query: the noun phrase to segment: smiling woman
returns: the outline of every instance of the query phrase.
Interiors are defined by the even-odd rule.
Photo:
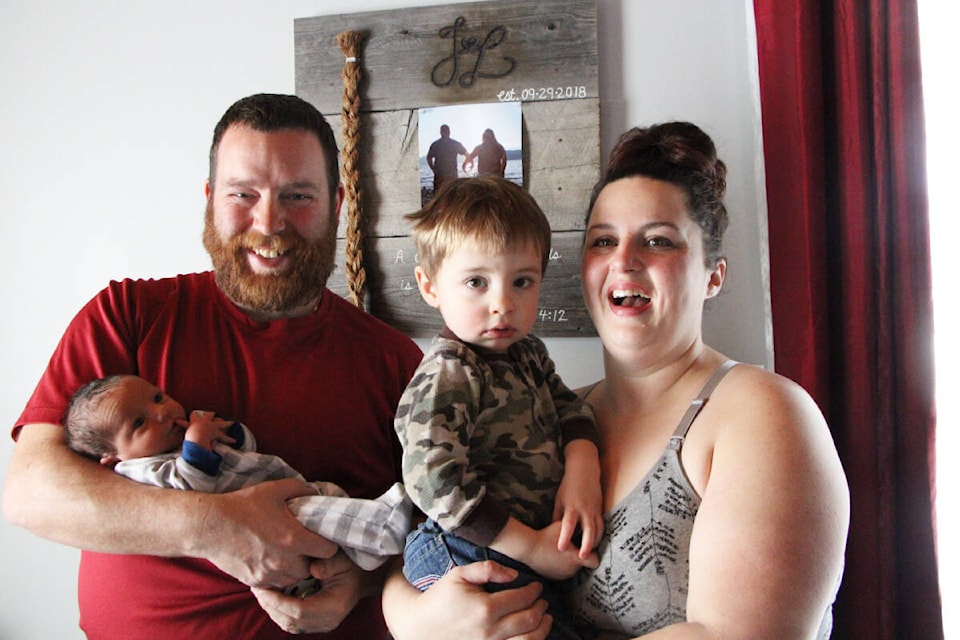
[[[606,323],[607,331],[620,333],[619,339],[611,332],[604,341],[645,339],[651,344],[668,338],[677,342],[673,349],[700,339],[703,301],[719,294],[727,270],[721,240],[727,225],[727,212],[723,201],[726,185],[726,165],[716,157],[715,145],[703,131],[691,123],[673,122],[625,133],[612,152],[607,171],[593,192],[586,224],[582,274],[586,304],[602,338],[606,337],[597,320],[607,315],[624,318],[637,318],[646,328],[661,326],[661,331],[634,332],[630,324]],[[689,319],[684,332],[671,325],[679,318]]]
[[[642,338],[667,348],[679,348],[694,341],[700,330],[699,313],[704,299],[714,297],[721,289],[726,267],[725,259],[716,259],[713,266],[707,269],[701,230],[688,212],[687,197],[683,189],[671,183],[642,176],[632,176],[609,183],[595,200],[587,227],[582,270],[586,304],[602,338],[614,340],[612,333],[605,336],[603,327],[612,332],[622,330],[622,339]],[[613,323],[612,317],[640,320],[648,331],[637,333],[630,323]],[[698,318],[697,323],[689,323],[685,332],[677,332],[676,318]],[[611,323],[597,321],[604,316],[611,316]]]

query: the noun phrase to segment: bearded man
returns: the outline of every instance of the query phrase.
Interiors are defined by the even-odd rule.
[[[11,436],[17,441],[5,484],[4,507],[7,519],[44,538],[83,549],[79,580],[80,626],[89,638],[282,638],[293,632],[319,638],[387,638],[378,598],[383,575],[360,571],[336,546],[303,528],[285,507],[285,500],[311,492],[295,479],[268,483],[228,494],[207,494],[160,489],[133,482],[68,450],[60,421],[71,393],[88,380],[114,373],[137,373],[182,400],[186,408],[210,407],[251,427],[261,450],[283,457],[309,480],[331,480],[356,497],[374,498],[399,479],[400,451],[393,428],[393,412],[421,356],[413,341],[333,294],[325,286],[334,264],[336,233],[343,189],[338,177],[336,144],[328,123],[313,106],[294,96],[260,94],[241,99],[227,110],[215,128],[211,148],[203,242],[213,262],[213,271],[153,280],[111,282],[72,320]],[[322,580],[322,590],[304,599],[282,595],[282,589],[310,575]]]

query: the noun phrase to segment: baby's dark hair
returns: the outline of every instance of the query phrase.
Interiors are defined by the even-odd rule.
[[[116,374],[93,380],[83,385],[72,396],[63,418],[67,444],[71,450],[98,461],[105,455],[112,455],[117,453],[113,440],[114,434],[98,420],[97,409],[103,395],[115,389],[126,374]]]
[[[691,218],[702,230],[705,264],[712,270],[723,257],[722,238],[728,224],[728,215],[723,201],[726,187],[726,165],[718,158],[714,141],[702,130],[690,122],[667,122],[644,128],[633,128],[623,134],[611,152],[607,166],[600,180],[593,190],[586,219],[588,227],[595,202],[605,186],[619,179],[640,176],[668,182],[680,188],[686,195]]]

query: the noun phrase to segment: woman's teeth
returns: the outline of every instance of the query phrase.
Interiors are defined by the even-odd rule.
[[[642,304],[649,302],[649,298],[643,295],[641,291],[624,289],[622,290],[614,290],[611,295],[614,306],[633,306],[637,304]]]

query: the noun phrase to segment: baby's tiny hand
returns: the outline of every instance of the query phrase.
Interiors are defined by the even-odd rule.
[[[212,451],[217,443],[231,445],[235,443],[235,439],[229,436],[226,432],[234,423],[218,417],[212,412],[200,410],[191,411],[189,422],[181,421],[186,429],[185,440],[192,442],[208,450]]]

